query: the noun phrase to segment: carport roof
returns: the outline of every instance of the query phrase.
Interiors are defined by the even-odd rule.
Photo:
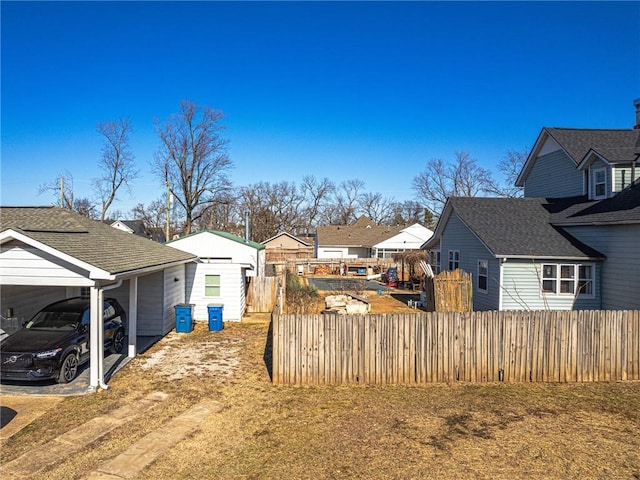
[[[171,248],[151,240],[119,230],[108,225],[56,207],[0,207],[0,232],[12,230],[32,240],[85,263],[114,275],[146,269],[183,263],[196,258],[194,255]]]

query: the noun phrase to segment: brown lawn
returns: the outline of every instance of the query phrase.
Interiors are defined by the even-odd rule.
[[[170,398],[146,414],[132,418],[129,422],[42,472],[38,478],[80,478],[95,469],[103,460],[115,457],[147,434],[158,429],[205,397],[219,401],[225,408],[205,420],[196,431],[145,469],[140,479],[417,479],[425,478],[448,479],[640,479],[640,382],[566,385],[432,385],[424,387],[273,387],[264,360],[268,323],[250,315],[243,324],[226,324],[222,332],[209,332],[203,323],[190,334],[172,334],[129,364],[110,381],[110,388],[97,394],[63,399],[54,409],[2,443],[2,464],[30,450],[37,456],[39,446],[90,419],[156,391],[168,393]],[[400,310],[407,308],[405,300],[383,295],[373,297],[373,312],[382,307]]]

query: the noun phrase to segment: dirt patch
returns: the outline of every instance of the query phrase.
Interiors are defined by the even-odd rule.
[[[165,338],[160,346],[141,358],[139,366],[142,371],[151,371],[160,376],[165,377],[169,380],[178,380],[189,376],[210,377],[225,379],[232,375],[240,363],[240,351],[242,347],[242,341],[237,339],[224,339],[200,342],[185,341],[184,335],[173,332]]]

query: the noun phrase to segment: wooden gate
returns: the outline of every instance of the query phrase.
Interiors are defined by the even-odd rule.
[[[268,313],[272,312],[275,304],[276,294],[277,277],[252,277],[247,290],[247,313]]]

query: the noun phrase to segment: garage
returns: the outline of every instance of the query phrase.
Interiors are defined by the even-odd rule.
[[[89,391],[106,388],[103,343],[103,310],[96,307],[109,297],[117,299],[127,313],[127,356],[133,358],[137,353],[137,342],[140,337],[161,337],[175,327],[174,305],[185,302],[185,265],[197,259],[194,255],[171,248],[148,239],[130,234],[101,223],[56,207],[0,207],[0,315],[11,320],[6,325],[19,325],[28,320],[43,307],[58,300],[79,296],[89,298],[91,303],[89,329]]]

